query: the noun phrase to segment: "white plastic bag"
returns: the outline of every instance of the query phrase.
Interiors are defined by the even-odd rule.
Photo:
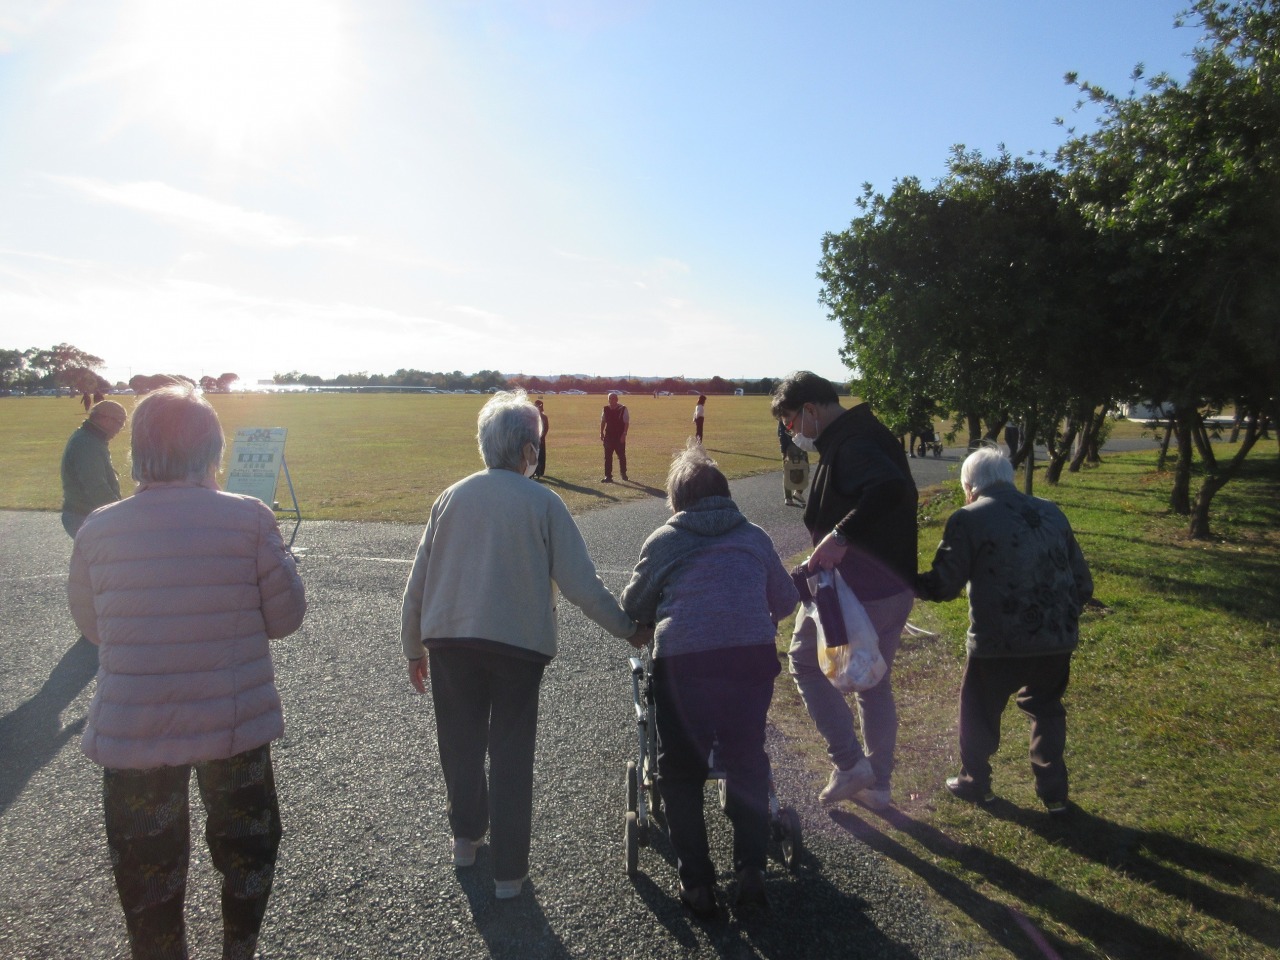
[[[820,570],[808,578],[811,596],[816,597],[819,589],[834,587],[838,599],[847,642],[842,646],[827,647],[827,637],[815,601],[805,601],[795,623],[798,632],[804,619],[812,619],[816,632],[816,645],[819,666],[834,686],[843,693],[866,691],[881,681],[888,668],[879,650],[878,637],[860,601],[838,571]]]

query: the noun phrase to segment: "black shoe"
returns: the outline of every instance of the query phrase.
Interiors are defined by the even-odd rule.
[[[1049,815],[1055,820],[1065,818],[1069,816],[1072,808],[1068,801],[1064,800],[1058,801],[1045,801],[1044,804]]]
[[[622,472],[622,479],[624,482],[628,482],[629,480],[628,476],[626,472]]]
[[[958,777],[950,777],[945,782],[945,786],[952,795],[960,799],[979,805],[985,805],[995,801],[995,794],[988,788],[984,790],[979,788],[971,781],[962,780]]]
[[[614,483],[612,477],[605,477],[599,482],[604,483]]]
[[[679,891],[679,898],[682,904],[693,913],[695,917],[705,920],[713,919],[717,912],[717,903],[714,888],[709,885],[704,885],[687,888],[681,884]]]
[[[770,909],[770,904],[765,884],[763,871],[756,869],[744,869],[737,872],[737,891],[735,904],[738,908],[753,909],[767,913]]]

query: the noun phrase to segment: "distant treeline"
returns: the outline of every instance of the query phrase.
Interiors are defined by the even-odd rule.
[[[709,379],[589,377],[572,375],[546,376],[507,375],[495,370],[483,370],[470,375],[462,372],[431,372],[412,369],[401,369],[392,374],[349,373],[328,379],[295,371],[274,374],[273,381],[278,385],[429,388],[445,390],[488,390],[521,387],[532,393],[573,390],[596,394],[618,389],[638,394],[664,391],[674,394],[731,394],[741,388],[745,394],[770,394],[779,380],[773,378],[730,380],[716,376]]]

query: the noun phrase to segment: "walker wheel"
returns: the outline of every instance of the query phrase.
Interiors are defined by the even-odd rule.
[[[637,813],[629,811],[626,815],[624,831],[625,865],[628,876],[634,876],[638,871],[639,843],[639,827]]]

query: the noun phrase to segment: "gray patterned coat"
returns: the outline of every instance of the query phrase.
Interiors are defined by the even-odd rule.
[[[1000,483],[981,491],[975,501],[956,511],[948,520],[930,571],[916,577],[916,594],[924,600],[946,601],[957,597],[968,583],[970,620],[966,646],[971,657],[1013,657],[1068,653],[1078,644],[1078,616],[1094,590],[1091,575],[1066,516],[1051,502],[1022,494],[1011,484]]]

